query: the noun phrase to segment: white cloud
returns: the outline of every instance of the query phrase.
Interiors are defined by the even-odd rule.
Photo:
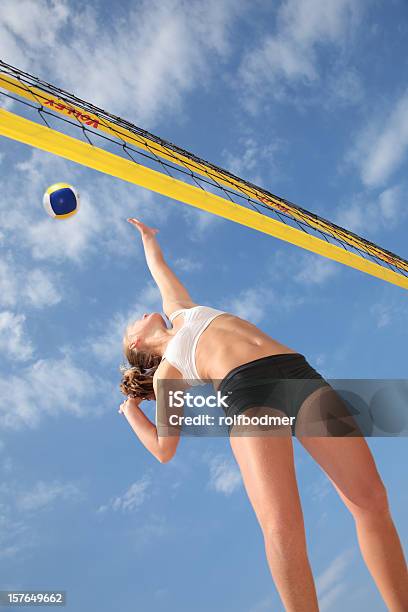
[[[6,447],[5,443],[1,440],[0,441],[0,468],[3,472],[4,473],[10,473],[13,469],[13,461],[11,457],[12,456],[5,455],[3,454],[6,448]],[[1,503],[0,506],[1,508]]]
[[[29,300],[34,306],[39,307],[54,305],[61,301],[61,295],[53,284],[52,281],[47,273],[39,269],[35,269],[30,272],[27,284],[25,288],[25,292]]]
[[[198,86],[203,90],[210,85],[217,65],[229,56],[232,38],[231,34],[235,21],[251,4],[244,2],[209,0],[199,3],[186,3],[182,0],[144,0],[121,12],[113,27],[92,7],[78,7],[62,0],[25,0],[22,10],[13,0],[4,0],[0,17],[0,54],[5,60],[44,78],[145,127],[168,114],[182,116],[183,97]],[[25,247],[30,248],[34,258],[60,263],[68,259],[80,265],[87,255],[106,252],[128,257],[131,250],[130,234],[123,222],[129,214],[130,202],[136,201],[132,213],[143,211],[145,220],[156,217],[154,207],[142,205],[152,203],[153,195],[134,186],[124,185],[122,181],[104,181],[100,178],[84,183],[83,172],[73,164],[37,151],[25,162],[18,165],[19,176],[8,175],[7,182],[16,188],[3,196],[5,227],[14,238],[19,228],[24,228],[19,237]],[[27,202],[34,211],[35,202],[39,207],[43,189],[53,182],[64,179],[78,186],[81,196],[81,206],[78,215],[60,222],[31,214]],[[212,214],[183,208],[193,223],[192,240],[197,239],[218,221]],[[163,205],[159,213],[161,222],[166,221],[166,209]],[[56,39],[70,39],[70,45],[55,44]]]
[[[149,283],[143,291],[139,291],[134,303],[125,313],[119,312],[114,313],[107,321],[98,321],[97,324],[89,338],[83,344],[80,350],[85,352],[92,351],[99,361],[106,363],[112,363],[119,360],[122,356],[122,340],[125,329],[129,323],[143,316],[143,313],[155,311],[160,313],[162,306],[159,289],[153,283]]]
[[[321,598],[319,604],[319,608],[321,612],[331,612],[335,603],[346,590],[348,586],[345,584],[338,584],[326,592]]]
[[[153,538],[154,539],[163,538],[173,533],[176,537],[182,537],[180,530],[176,529],[172,523],[171,525],[165,515],[150,514],[142,521],[137,523],[137,526],[130,530],[130,534],[131,542],[136,550],[139,551],[144,548],[150,549]]]
[[[8,31],[21,43],[22,42],[33,48],[41,49],[42,45],[53,46],[56,42],[60,28],[64,26],[67,20],[69,13],[67,3],[63,0],[37,0],[34,2],[31,0],[20,0],[17,6],[13,0],[3,0],[2,4],[1,23],[3,34]],[[51,22],[54,27],[48,27]]]
[[[234,315],[249,321],[255,324],[259,323],[263,319],[268,307],[268,302],[266,298],[265,291],[258,287],[253,288],[248,288],[242,291],[235,297],[229,300],[226,309]]]
[[[187,230],[186,234],[192,242],[198,242],[206,239],[209,232],[213,232],[215,228],[223,222],[222,218],[216,215],[192,206],[186,205],[180,210],[183,217],[190,229]],[[214,189],[210,189],[206,185],[206,190],[220,195],[219,190]]]
[[[316,355],[314,359],[317,368],[318,367],[323,367],[327,362],[327,357],[325,353],[320,353]]]
[[[105,505],[100,506],[97,511],[100,513],[105,512],[110,509],[114,511],[131,512],[139,508],[146,500],[149,496],[149,489],[151,485],[151,480],[145,476],[144,477],[132,484],[123,494],[112,499]]]
[[[250,608],[249,612],[270,612],[273,608],[273,599],[269,596],[267,596]]]
[[[333,604],[343,592],[347,589],[347,585],[344,575],[353,557],[353,550],[349,548],[338,555],[316,579],[316,586],[319,596],[319,606],[322,612],[325,612],[333,609]]]
[[[374,117],[356,138],[356,142],[345,158],[354,164],[359,170],[362,182],[369,187],[380,187],[386,184],[393,173],[399,169],[406,158],[408,147],[408,90],[394,103],[387,116],[382,118]]]
[[[61,301],[62,297],[60,292],[56,285],[56,275],[39,268],[30,268],[26,262],[23,264],[18,264],[9,253],[6,259],[0,262],[0,305],[12,307],[24,305],[28,305],[38,308],[55,305]]]
[[[339,225],[356,233],[362,233],[369,238],[370,234],[374,234],[379,230],[389,230],[395,228],[407,214],[405,203],[405,192],[401,185],[396,185],[381,192],[376,198],[366,193],[355,194],[337,208],[334,220]]]
[[[166,222],[169,211],[160,203],[156,203],[156,197],[152,192],[98,173],[91,173],[75,164],[38,150],[33,150],[25,161],[16,164],[16,172],[8,173],[1,180],[2,196],[0,203],[0,219],[5,245],[15,249],[16,241],[19,245],[18,256],[22,255],[26,249],[30,251],[31,258],[46,263],[49,269],[70,262],[82,268],[89,264],[90,259],[112,256],[126,261],[143,250],[138,232],[125,221],[130,216],[138,216],[147,223],[160,219],[159,227]],[[59,180],[64,180],[76,186],[80,193],[80,207],[77,214],[68,219],[58,220],[49,217],[42,208],[42,197],[45,187]],[[26,275],[31,271],[27,268]],[[49,275],[50,283],[53,277]]]
[[[58,0],[21,0],[17,3],[12,0],[3,0],[1,5],[0,26],[0,55],[5,62],[17,65],[23,69],[35,62],[35,55],[43,49],[48,51],[53,47],[61,29],[66,22],[68,12],[66,3]]]
[[[218,492],[228,495],[232,494],[237,489],[240,487],[242,480],[240,472],[236,464],[233,459],[220,455],[211,458],[209,465],[210,469],[210,477],[209,486]]]
[[[251,91],[252,99],[265,95],[266,91],[278,98],[285,96],[287,86],[299,84],[309,84],[319,79],[319,64],[318,49],[324,44],[331,44],[340,47],[345,45],[359,19],[362,3],[351,0],[293,0],[287,0],[281,3],[277,16],[277,30],[275,35],[267,34],[258,46],[246,54],[240,68],[240,75],[246,85]]]
[[[1,468],[4,473],[8,473],[12,472],[13,468],[13,461],[11,457],[9,456],[8,456],[4,458],[1,463]]]
[[[88,347],[99,361],[105,363],[112,363],[119,360],[122,355],[122,340],[126,326],[129,323],[130,317],[126,317],[123,313],[116,312],[106,321],[97,321],[101,331],[100,332],[96,329],[84,343],[80,350],[88,351]],[[134,319],[139,318],[135,313]],[[147,308],[143,311],[146,312]]]
[[[70,259],[79,265],[83,256],[90,251],[95,252],[94,235],[102,233],[102,220],[101,215],[97,213],[95,204],[88,198],[86,193],[82,195],[82,207],[75,216],[64,220],[56,220],[45,216],[40,220],[30,225],[25,234],[26,245],[32,252],[34,259],[46,260],[55,264]]]
[[[271,279],[278,280],[284,278],[286,283],[290,281],[303,286],[309,285],[312,281],[315,290],[317,285],[322,285],[334,276],[338,271],[339,266],[332,261],[319,255],[298,248],[290,251],[279,249],[276,250],[271,258],[268,268]],[[304,303],[305,299],[304,294],[298,296],[280,292],[277,302],[279,305],[289,311],[295,307]]]
[[[393,317],[392,308],[389,304],[381,303],[373,304],[370,309],[370,313],[374,316],[376,323],[377,328],[379,329],[390,326]]]
[[[16,102],[12,99],[6,96],[2,95],[1,95],[0,99],[1,101],[1,105],[4,110],[8,110],[11,111],[16,104]],[[2,162],[5,158],[5,154],[2,154]],[[0,95],[1,93],[1,86],[0,88]]]
[[[339,272],[339,267],[337,264],[330,260],[321,256],[307,253],[302,256],[299,261],[299,266],[303,266],[296,274],[295,272],[294,280],[300,283],[308,284],[321,285],[325,283]]]
[[[5,355],[11,360],[18,361],[25,361],[31,358],[34,352],[34,348],[25,328],[26,317],[21,314],[15,314],[9,311],[2,311],[0,314],[0,352]]]
[[[0,558],[6,558],[15,557],[28,548],[40,547],[39,535],[30,523],[30,518],[37,515],[38,511],[51,508],[60,500],[66,502],[80,498],[83,494],[75,483],[64,483],[57,480],[52,482],[38,481],[31,487],[20,481],[7,481],[3,480],[0,484]]]
[[[15,248],[17,240],[19,245],[19,257],[26,249],[31,250],[31,258],[45,261],[50,268],[67,260],[80,264],[85,253],[96,249],[92,237],[102,230],[102,216],[95,205],[88,201],[86,194],[83,194],[83,203],[77,215],[69,219],[57,220],[48,217],[42,207],[42,197],[44,189],[50,184],[69,176],[75,185],[75,178],[81,176],[81,170],[74,164],[37,150],[33,150],[25,161],[17,164],[15,172],[10,172],[2,178],[2,186],[3,196],[0,205],[0,213],[7,245]]]
[[[387,189],[380,194],[378,201],[379,208],[381,215],[382,219],[386,222],[390,223],[393,227],[397,221],[401,206],[402,202],[402,189],[398,186]]]
[[[269,280],[283,277],[288,278],[293,278],[303,270],[303,260],[299,256],[293,255],[291,257],[282,251],[276,251],[269,267],[270,272],[270,276],[267,283],[257,285],[244,289],[232,297],[225,299],[222,304],[222,308],[241,318],[249,321],[254,324],[259,324],[267,317],[286,314],[292,311],[303,304],[306,299],[303,293],[298,294],[292,290],[281,289],[279,292],[270,288],[269,284]]]
[[[0,304],[3,306],[13,306],[16,304],[19,292],[18,289],[18,285],[15,272],[10,264],[5,259],[0,262]]]
[[[230,54],[232,24],[248,4],[244,2],[209,0],[198,3],[186,3],[181,0],[143,0],[116,15],[114,27],[111,20],[102,20],[95,7],[75,6],[61,0],[26,0],[17,4],[12,0],[3,0],[0,27],[0,54],[4,60],[52,81],[77,95],[118,114],[131,114],[130,118],[141,124],[151,123],[166,112],[181,111],[184,94],[209,82],[215,66]],[[55,43],[69,37],[69,45]]]
[[[66,356],[59,359],[45,359],[39,360],[15,374],[0,378],[0,426],[6,428],[17,429],[24,427],[36,428],[43,417],[47,415],[56,416],[64,412],[79,417],[84,417],[90,414],[98,414],[105,409],[106,404],[113,396],[111,387],[108,382],[84,370],[73,363],[70,357]]]
[[[238,153],[234,154],[226,150],[223,151],[223,156],[225,160],[225,168],[234,174],[246,180],[255,184],[260,185],[264,183],[261,170],[263,166],[268,173],[268,183],[272,178],[276,178],[277,170],[277,165],[275,159],[276,154],[282,150],[283,144],[282,140],[276,138],[269,144],[265,145],[261,144],[252,136],[247,136],[240,139],[238,143]]]
[[[191,258],[187,258],[181,257],[175,260],[174,263],[175,268],[185,272],[190,272],[199,270],[204,266],[200,261],[195,261]]]
[[[392,324],[402,330],[407,330],[407,315],[408,313],[405,305],[400,305],[388,299],[387,301],[382,301],[372,304],[369,311],[375,322],[377,329],[381,329],[389,327]]]
[[[34,537],[32,531],[26,523],[20,520],[15,519],[10,509],[2,504],[0,507],[0,559],[6,559],[16,557],[24,549],[32,544]]]
[[[332,486],[328,478],[324,475],[320,475],[317,479],[311,482],[308,486],[308,493],[311,499],[319,503],[333,491]]]
[[[282,30],[282,37],[288,33],[291,40],[296,43],[303,49],[309,53],[313,53],[313,47],[320,42],[329,41],[338,42],[348,30],[348,27],[358,18],[358,3],[347,0],[334,0],[328,3],[323,0],[286,0],[281,6],[278,17]]]
[[[329,110],[334,106],[338,106],[343,107],[359,103],[364,98],[364,87],[360,76],[355,68],[345,68],[340,68],[340,69],[329,76],[327,84],[327,92],[321,101]]]
[[[41,509],[52,507],[57,500],[63,500],[65,501],[77,498],[81,494],[76,484],[70,483],[63,483],[56,481],[48,483],[43,481],[38,481],[31,490],[20,491],[16,498],[16,505],[19,510],[24,512],[31,511],[37,511]]]

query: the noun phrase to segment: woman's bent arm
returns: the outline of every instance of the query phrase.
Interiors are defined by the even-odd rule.
[[[162,436],[158,436],[156,425],[154,425],[139,407],[140,400],[128,399],[124,404],[122,411],[135,433],[146,448],[162,463],[168,462],[175,454],[179,440],[179,435]]]

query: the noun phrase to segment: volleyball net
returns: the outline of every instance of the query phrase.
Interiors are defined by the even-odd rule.
[[[408,261],[368,240],[223,169],[123,119],[80,99],[74,95],[8,64],[0,60],[0,135],[46,151],[153,191],[265,233],[408,290]],[[13,111],[7,110],[11,99]]]

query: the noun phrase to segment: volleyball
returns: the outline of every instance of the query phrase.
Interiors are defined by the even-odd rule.
[[[78,211],[79,203],[79,195],[75,188],[68,184],[64,183],[57,183],[50,186],[45,192],[43,198],[43,205],[47,213],[54,218],[62,219],[70,217]]]

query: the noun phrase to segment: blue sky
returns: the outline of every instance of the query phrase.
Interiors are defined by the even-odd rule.
[[[160,228],[159,238],[168,261],[187,285],[194,300],[246,317],[279,340],[306,355],[312,365],[331,378],[406,378],[407,312],[405,291],[249,229],[5,139],[0,142],[0,351],[0,588],[66,589],[69,611],[147,610],[261,612],[282,609],[265,560],[261,535],[225,438],[183,439],[174,460],[163,466],[146,452],[116,409],[123,398],[118,389],[122,331],[127,321],[148,310],[160,310],[160,301],[145,264],[140,241],[125,219],[133,215]],[[266,188],[347,227],[407,259],[408,82],[408,6],[404,1],[334,0],[234,1],[89,3],[37,0],[3,0],[0,10],[0,58],[64,88]],[[385,610],[361,558],[352,519],[319,469],[295,440],[295,456],[310,553],[322,611]],[[375,438],[368,440],[389,495],[393,515],[403,541],[407,544],[406,439]],[[56,181],[68,181],[80,189],[82,206],[78,215],[59,224],[46,216],[41,204],[43,190]]]

